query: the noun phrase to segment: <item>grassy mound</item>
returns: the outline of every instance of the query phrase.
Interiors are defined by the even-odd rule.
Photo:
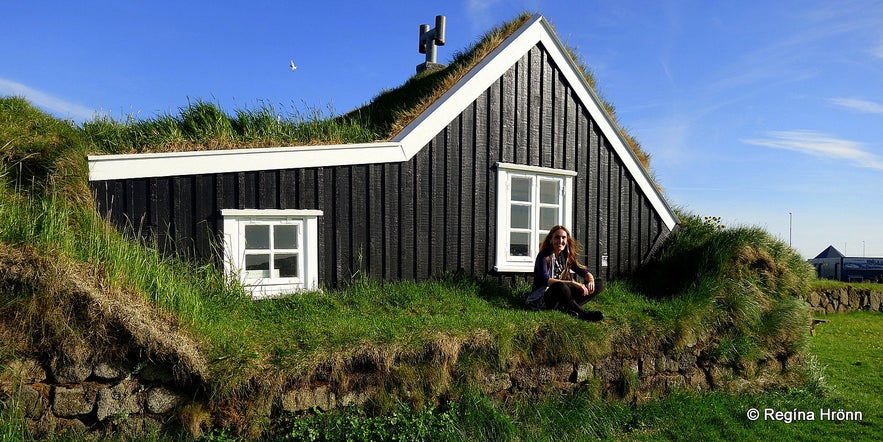
[[[174,365],[180,381],[205,393],[208,408],[224,416],[216,423],[241,428],[266,425],[274,397],[287,388],[316,381],[334,383],[344,389],[368,382],[379,389],[375,405],[388,411],[402,398],[416,405],[435,402],[441,394],[464,400],[486,375],[523,366],[556,364],[560,362],[597,364],[614,354],[666,349],[702,354],[708,361],[752,373],[752,364],[765,359],[791,364],[804,352],[809,313],[800,299],[812,270],[789,248],[757,228],[726,229],[714,222],[682,214],[682,225],[645,270],[631,281],[612,282],[596,305],[608,317],[602,323],[585,323],[555,312],[525,312],[521,306],[526,284],[514,288],[462,275],[449,275],[428,283],[357,281],[343,289],[255,302],[216,268],[162,257],[155,248],[143,246],[113,228],[95,212],[86,190],[83,153],[96,150],[94,132],[51,119],[19,99],[0,99],[0,289],[0,334],[9,345],[0,354],[0,365],[19,355],[30,355],[50,366],[55,359],[94,360],[104,354],[124,356],[136,354]],[[209,132],[212,121],[193,119],[191,133]]]
[[[3,295],[3,303],[0,307],[0,335],[4,336],[5,353],[31,355],[53,367],[63,364],[95,363],[128,359],[131,353],[145,352],[158,361],[172,367],[182,383],[199,382],[208,375],[207,364],[196,340],[166,311],[158,309],[147,300],[135,293],[99,286],[101,280],[93,266],[74,262],[62,255],[41,253],[27,245],[13,247],[0,242],[0,291]]]
[[[798,253],[760,228],[752,227],[725,228],[714,218],[680,214],[681,224],[656,257],[635,279],[635,287],[655,299],[669,299],[681,307],[673,338],[675,345],[694,339],[699,333],[715,337],[720,358],[725,361],[774,354],[790,355],[801,352],[805,345],[809,311],[802,299],[815,272]]]

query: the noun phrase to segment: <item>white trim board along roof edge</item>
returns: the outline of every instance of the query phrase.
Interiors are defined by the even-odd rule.
[[[325,166],[399,162],[408,160],[400,142],[381,142],[376,143],[236,149],[178,152],[88,156],[89,181],[218,173],[297,168],[321,167]]]

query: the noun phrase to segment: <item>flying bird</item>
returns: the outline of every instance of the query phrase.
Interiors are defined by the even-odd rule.
[[[294,71],[298,68],[297,67],[293,61],[292,59],[290,62],[290,68],[293,72]]]

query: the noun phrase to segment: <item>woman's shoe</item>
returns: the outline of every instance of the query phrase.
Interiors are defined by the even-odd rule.
[[[603,314],[599,311],[586,311],[578,317],[587,321],[595,322],[603,320]]]

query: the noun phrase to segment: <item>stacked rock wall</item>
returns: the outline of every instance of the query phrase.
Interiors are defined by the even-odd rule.
[[[118,435],[152,433],[174,426],[182,426],[180,410],[190,404],[202,409],[211,408],[196,386],[183,386],[175,380],[169,368],[145,361],[109,361],[96,364],[65,363],[58,360],[43,362],[28,358],[11,360],[0,371],[0,399],[11,400],[22,413],[33,434],[38,436],[63,432],[92,433],[108,432]],[[801,363],[797,354],[721,366],[709,353],[712,343],[699,341],[681,349],[656,349],[630,350],[625,347],[594,363],[561,363],[553,365],[519,366],[502,371],[487,371],[478,380],[479,387],[487,394],[498,396],[530,394],[588,388],[604,397],[616,397],[640,401],[662,396],[680,389],[701,390],[757,391],[785,382],[789,369]],[[346,387],[329,381],[320,381],[290,386],[270,400],[273,415],[302,412],[317,408],[326,410],[350,404],[364,404],[378,392],[375,373],[353,374],[365,378]],[[837,313],[858,310],[883,311],[883,292],[848,287],[812,292],[806,295],[806,301],[816,313]],[[456,377],[457,367],[451,366],[452,376]]]
[[[832,313],[844,313],[857,310],[874,311],[883,311],[883,292],[869,289],[865,289],[849,286],[844,288],[830,289],[811,292],[807,294],[805,299],[815,313],[825,314]]]
[[[159,366],[151,364],[128,367],[113,363],[85,364],[52,362],[45,367],[34,359],[14,359],[4,367],[2,379],[12,384],[3,385],[16,408],[21,411],[29,427],[29,432],[37,437],[61,433],[83,434],[104,431],[124,436],[158,432],[174,419],[173,411],[189,399],[174,383],[171,373]]]
[[[67,432],[86,434],[112,434],[116,437],[134,437],[139,434],[160,432],[171,427],[188,428],[194,436],[200,434],[182,421],[181,410],[189,406],[205,410],[211,409],[207,399],[176,384],[169,370],[157,365],[134,361],[102,363],[95,365],[48,363],[42,365],[34,359],[17,359],[6,365],[3,379],[17,378],[14,387],[5,389],[22,412],[32,434],[38,436]],[[757,391],[783,382],[787,368],[800,362],[796,359],[768,359],[728,366],[715,365],[708,351],[711,342],[700,342],[680,350],[647,350],[623,349],[595,363],[561,363],[552,365],[520,366],[504,371],[490,371],[477,381],[486,394],[497,396],[556,393],[584,387],[602,397],[641,401],[664,396],[673,391],[719,389],[735,391]],[[350,404],[364,404],[378,393],[378,388],[369,381],[377,374],[363,373],[365,379],[348,387],[332,382],[316,382],[291,386],[270,399],[272,416],[318,409],[327,410]],[[239,406],[249,407],[247,401]]]

